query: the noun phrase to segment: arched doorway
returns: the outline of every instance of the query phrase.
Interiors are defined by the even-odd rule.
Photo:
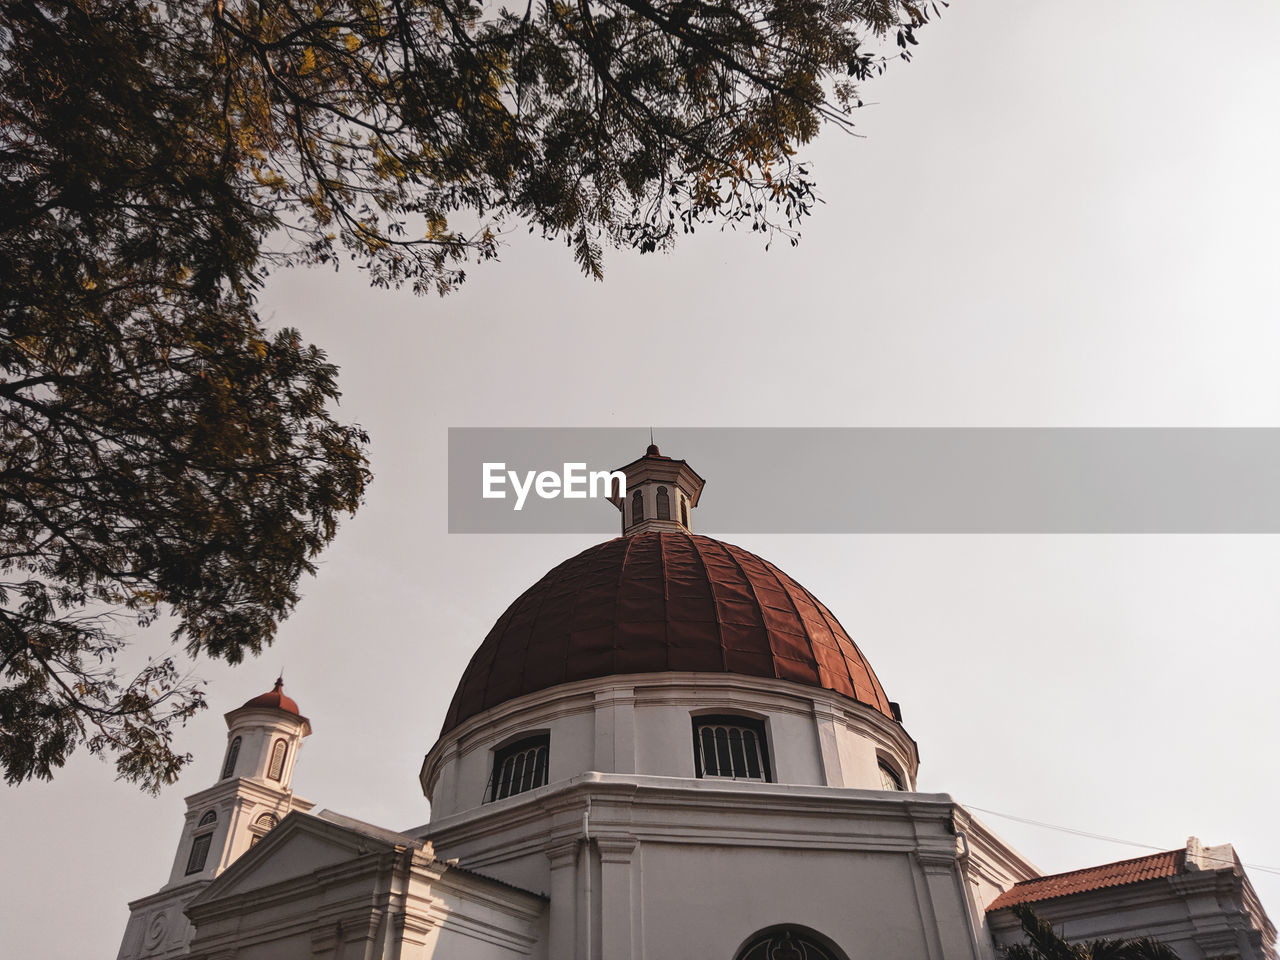
[[[826,938],[809,929],[793,925],[781,925],[758,932],[750,938],[735,956],[735,960],[847,960],[846,955]]]

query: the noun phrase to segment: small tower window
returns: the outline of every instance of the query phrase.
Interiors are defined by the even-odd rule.
[[[206,826],[215,823],[217,819],[215,811],[211,810],[205,813],[200,819],[198,823],[198,827]]]
[[[632,524],[638,523],[644,520],[644,510],[643,499],[641,490],[636,490],[632,499]]]
[[[771,782],[766,741],[762,722],[752,718],[737,716],[698,716],[693,718],[694,751],[696,775],[700,778],[734,779]]]
[[[488,793],[490,801],[498,800],[545,785],[548,781],[549,733],[527,738],[495,752],[493,772]]]
[[[241,745],[241,737],[237,736],[230,743],[224,763],[220,779],[225,779],[231,777],[234,773]]]
[[[278,825],[278,820],[273,814],[265,813],[256,818],[251,828],[252,836],[250,842],[250,847],[252,847],[262,840],[263,836]]]
[[[193,841],[185,873],[189,875],[204,870],[212,838],[212,833],[208,832],[195,837]]]
[[[656,500],[656,518],[659,520],[671,520],[670,501],[666,487],[660,485],[657,489]]]
[[[688,515],[688,507],[687,500],[682,496],[680,500],[681,524],[687,528],[689,524]]]
[[[282,780],[287,750],[286,740],[282,738],[276,740],[273,746],[268,771],[268,778],[277,781]]]
[[[881,781],[881,786],[882,790],[901,791],[905,790],[902,779],[894,769],[882,759],[878,764]]]

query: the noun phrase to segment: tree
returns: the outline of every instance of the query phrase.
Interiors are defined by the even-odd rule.
[[[1028,904],[1017,904],[1010,909],[1021,923],[1029,941],[1028,945],[1015,945],[1004,948],[1003,954],[1006,960],[1178,960],[1177,954],[1164,944],[1149,938],[1123,939],[1100,939],[1077,944],[1069,943],[1056,934],[1051,924],[1039,918]]]
[[[298,580],[360,500],[367,479],[363,432],[333,419],[337,371],[292,329],[269,334],[254,311],[255,293],[272,268],[353,258],[375,283],[446,292],[464,280],[466,264],[496,256],[502,232],[518,225],[567,242],[584,273],[600,278],[604,244],[656,251],[705,223],[741,225],[790,240],[815,200],[813,180],[796,152],[827,122],[848,128],[861,82],[893,59],[875,48],[881,38],[904,60],[929,12],[909,0],[530,0],[520,10],[495,10],[473,0],[212,0],[0,0],[0,421],[0,761],[10,782],[50,777],[78,745],[114,758],[120,775],[152,789],[173,780],[187,758],[172,750],[173,728],[203,705],[202,689],[169,656],[150,661],[130,680],[118,671],[129,622],[177,616],[172,635],[187,651],[236,661],[263,648],[297,600]]]

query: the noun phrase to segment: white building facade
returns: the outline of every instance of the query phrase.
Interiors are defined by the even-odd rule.
[[[419,782],[432,807],[429,826],[402,834],[311,808],[287,789],[293,762],[310,725],[278,687],[228,715],[228,760],[218,784],[193,796],[168,886],[133,904],[119,960],[185,955],[212,960],[269,958],[635,960],[703,957],[742,960],[992,960],[1015,933],[1009,906],[1027,901],[1073,936],[1175,934],[1182,960],[1275,960],[1275,933],[1231,848],[1187,848],[1174,871],[1153,879],[1146,868],[1053,883],[947,795],[916,792],[917,747],[860,651],[823,604],[771,564],[737,547],[691,533],[690,519],[704,482],[690,467],[651,448],[627,467],[621,537],[593,547],[552,570],[511,605],[482,643],[459,683],[439,739],[423,760]]]

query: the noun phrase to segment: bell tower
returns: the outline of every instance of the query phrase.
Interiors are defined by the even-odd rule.
[[[611,496],[610,501],[622,512],[622,532],[624,536],[650,531],[691,532],[690,513],[697,504],[705,482],[685,461],[663,456],[656,444],[650,443],[644,456],[621,468],[627,479],[625,497]]]
[[[224,715],[228,730],[226,747],[215,784],[186,797],[187,811],[168,882],[158,893],[130,903],[130,917],[117,960],[175,957],[186,952],[193,930],[182,909],[214,878],[294,810],[306,812],[315,805],[294,795],[290,782],[302,740],[312,732],[309,720],[300,714],[297,703],[283,693],[283,679],[279,678],[272,689]]]

